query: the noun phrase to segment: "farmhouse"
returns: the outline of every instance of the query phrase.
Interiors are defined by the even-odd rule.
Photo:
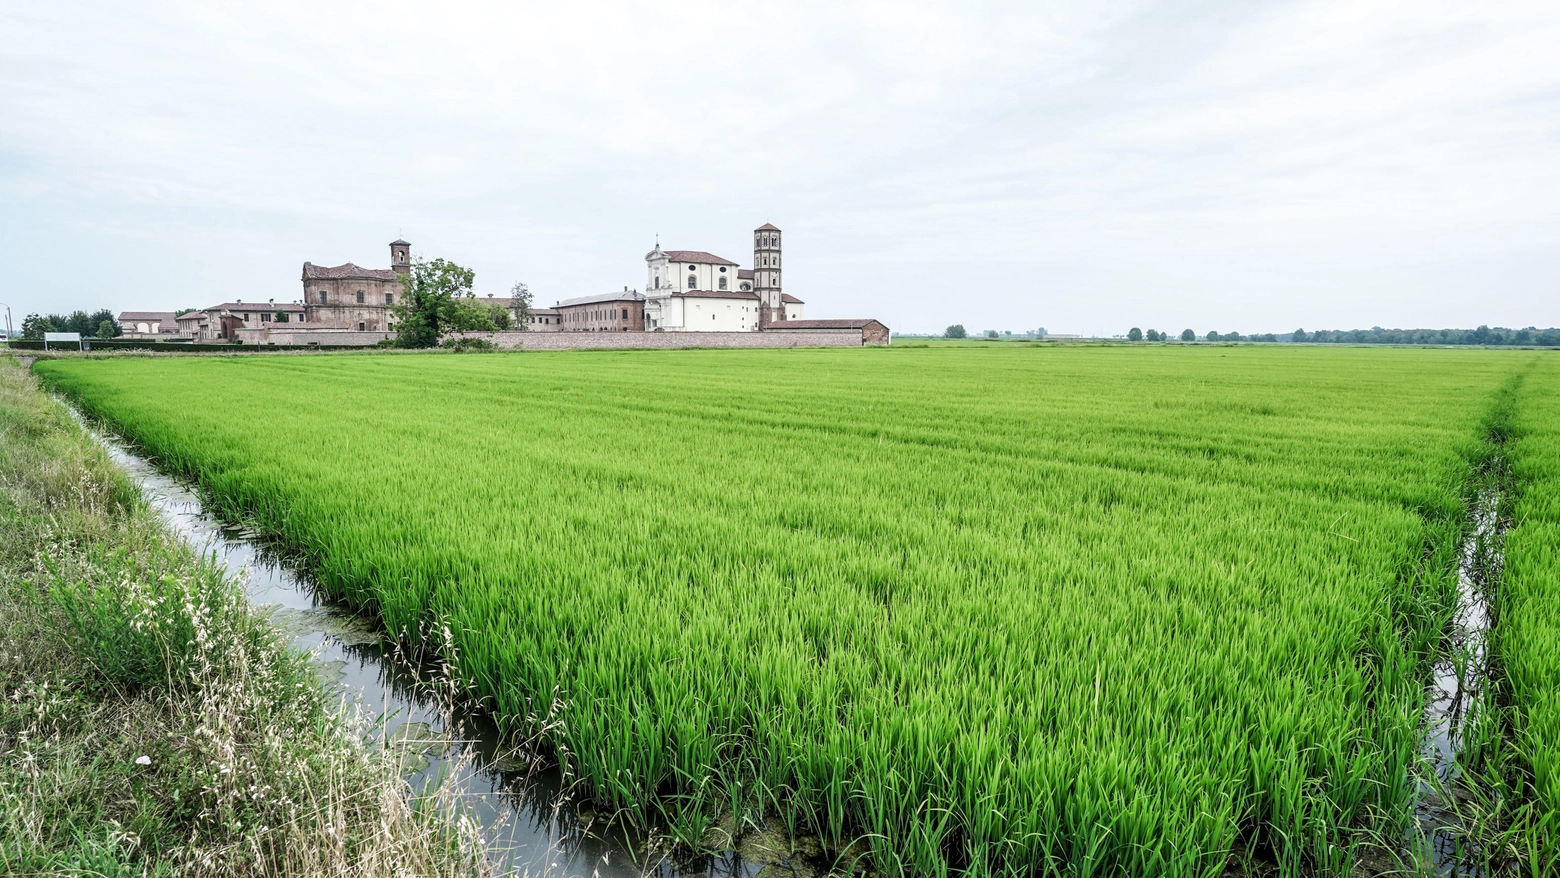
[[[121,337],[136,339],[154,339],[179,336],[180,332],[176,314],[172,312],[124,311],[117,316],[121,331]]]

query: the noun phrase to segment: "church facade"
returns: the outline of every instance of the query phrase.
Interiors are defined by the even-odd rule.
[[[330,324],[331,328],[354,331],[393,332],[395,320],[393,308],[399,302],[402,291],[398,276],[410,273],[410,243],[398,239],[390,243],[391,265],[390,269],[369,269],[350,263],[332,267],[304,263],[302,274],[304,317],[306,323]]]
[[[752,269],[742,269],[738,263],[705,251],[660,249],[658,242],[653,250],[646,254],[647,274],[644,298],[644,330],[667,332],[694,331],[761,331],[772,324],[804,318],[803,301],[781,291],[781,230],[767,223],[754,231],[754,260]]]

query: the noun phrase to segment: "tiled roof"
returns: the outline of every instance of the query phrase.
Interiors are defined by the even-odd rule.
[[[739,279],[746,279],[750,280],[754,278],[754,271],[751,269],[739,269],[737,275]]]
[[[231,302],[211,306],[202,310],[206,312],[214,312],[224,310],[246,312],[304,312],[304,306],[296,303],[253,303]]]
[[[176,319],[180,321],[187,320],[193,320],[197,322],[207,322],[210,317],[203,311],[191,311],[177,317]]]
[[[747,291],[719,290],[692,290],[685,292],[672,293],[671,297],[690,298],[727,298],[757,300],[759,297],[756,293]]]
[[[535,316],[557,316],[560,312],[556,309],[548,308],[531,308],[530,313]]]
[[[272,323],[268,325],[274,329],[281,329],[286,331],[309,330],[316,330],[320,331],[333,330],[337,331],[344,330],[352,330],[356,329],[356,324],[348,322],[316,321],[315,322],[281,323]]]
[[[556,308],[562,308],[618,301],[643,301],[645,297],[636,291],[621,291],[611,293],[571,298],[557,303]]]
[[[804,301],[789,294],[782,294],[782,302],[788,304],[804,304]]]
[[[119,314],[117,320],[122,323],[127,322],[172,322],[176,321],[176,315],[172,312],[126,311]]]
[[[675,262],[737,266],[737,263],[704,251],[682,250],[664,250],[666,256],[670,261]]]
[[[370,279],[396,281],[397,276],[391,269],[370,269],[361,267],[349,262],[339,266],[330,267],[304,262],[302,280],[331,279]]]
[[[769,223],[767,223],[754,230],[757,231],[780,231],[780,229]]]
[[[823,319],[819,320],[788,320],[771,323],[764,331],[802,330],[821,329],[860,329],[879,322],[873,319]]]
[[[398,238],[397,240],[390,242],[390,246],[410,246],[410,243],[402,239]]]

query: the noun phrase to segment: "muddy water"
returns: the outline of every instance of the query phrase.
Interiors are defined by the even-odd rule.
[[[225,526],[206,511],[197,494],[118,442],[98,434],[97,438],[139,487],[146,499],[192,547],[216,558],[230,574],[242,580],[254,605],[266,613],[297,649],[313,654],[323,679],[350,707],[383,720],[376,738],[395,748],[412,789],[423,791],[447,776],[470,814],[482,824],[497,872],[563,878],[629,878],[648,874],[664,878],[754,878],[762,864],[732,851],[691,864],[675,864],[642,838],[606,826],[604,820],[561,794],[562,779],[556,769],[536,772],[529,763],[500,754],[497,730],[489,719],[445,704],[413,665],[384,644],[374,622],[319,594],[302,574],[248,533]]]
[[[1464,731],[1473,727],[1489,673],[1487,642],[1492,621],[1490,613],[1490,590],[1498,580],[1503,557],[1501,553],[1502,523],[1499,517],[1501,494],[1491,489],[1478,495],[1471,511],[1473,527],[1462,547],[1459,568],[1460,602],[1451,627],[1448,648],[1435,667],[1430,700],[1426,708],[1427,736],[1422,756],[1438,782],[1421,781],[1417,815],[1418,828],[1428,843],[1432,865],[1437,875],[1473,878],[1486,874],[1473,860],[1452,804],[1443,797],[1460,795],[1460,780],[1457,759]]]

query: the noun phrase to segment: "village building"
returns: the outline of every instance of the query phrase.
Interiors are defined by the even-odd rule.
[[[734,261],[700,250],[661,250],[658,242],[646,256],[647,272],[644,328],[649,331],[760,331],[773,323],[804,317],[804,301],[781,291],[781,231],[768,222],[754,231],[754,268],[744,270]]]
[[[176,313],[172,312],[126,311],[119,313],[117,320],[122,338],[154,340],[176,338],[181,335]]]
[[[560,320],[560,330],[567,332],[618,332],[643,331],[645,324],[644,308],[646,299],[644,295],[625,287],[623,291],[568,299],[557,303],[554,309]]]
[[[305,261],[302,272],[303,304],[306,309],[306,322],[342,324],[350,330],[373,332],[393,332],[395,320],[394,309],[402,292],[399,276],[410,273],[410,243],[398,239],[390,243],[391,265],[390,269],[374,269],[358,266],[350,262],[335,267],[319,266]]]
[[[219,304],[180,316],[177,320],[180,328],[194,332],[189,337],[196,341],[231,341],[239,339],[241,330],[263,330],[275,324],[302,323],[305,319],[305,307],[296,303],[257,302],[247,303],[240,300]]]

